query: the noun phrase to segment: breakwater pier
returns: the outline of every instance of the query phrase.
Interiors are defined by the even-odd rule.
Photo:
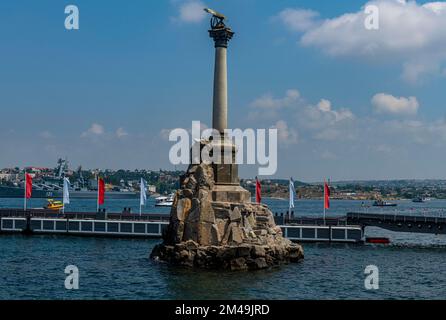
[[[55,211],[40,209],[26,209],[0,209],[0,233],[54,234],[80,236],[103,237],[152,238],[161,238],[169,223],[169,214],[133,214],[126,208],[120,213],[109,213],[105,211],[93,212],[67,212],[63,214]],[[344,217],[332,218],[295,217],[294,214],[280,213],[275,213],[274,218],[276,223],[282,230],[284,236],[294,242],[361,243],[365,241],[365,228],[370,227],[377,227],[395,232],[434,234],[446,234],[446,217],[437,217],[421,215],[382,214],[376,213],[361,213],[349,212]]]
[[[132,214],[126,209],[121,213],[108,213],[104,211],[96,212],[70,212],[60,213],[49,210],[35,209],[26,210],[20,209],[0,209],[0,233],[54,234],[79,236],[153,238],[161,238],[169,223],[169,215],[163,214]],[[275,219],[277,224],[282,230],[284,236],[292,241],[301,242],[324,242],[359,243],[364,241],[364,231],[360,225],[348,225],[341,219],[329,219],[325,225],[318,219],[305,219],[298,221],[284,219],[284,214],[275,213]]]
[[[120,213],[108,213],[104,211],[94,212],[67,212],[63,214],[55,211],[39,209],[32,209],[24,211],[23,209],[6,209],[0,209],[0,233],[58,234],[85,236],[152,238],[161,238],[169,223],[169,214],[133,214],[126,208]],[[295,242],[320,242],[359,243],[364,241],[364,235],[366,227],[377,227],[396,232],[435,234],[446,234],[446,217],[433,217],[422,215],[404,215],[394,214],[360,213],[350,212],[343,217],[335,218],[296,217],[285,213],[275,213],[274,218],[276,223],[282,230],[285,237]]]
[[[123,213],[107,213],[103,210],[96,213],[81,212],[67,212],[63,214],[48,210],[40,210],[0,209],[0,232],[5,233],[15,233],[19,232],[31,234],[57,234],[91,236],[128,237],[137,237],[160,238],[169,221],[169,217],[165,215],[153,214],[138,215],[132,214],[125,210]]]

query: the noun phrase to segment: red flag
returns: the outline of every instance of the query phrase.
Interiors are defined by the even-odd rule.
[[[26,173],[25,176],[25,195],[26,199],[30,199],[32,196],[32,182],[33,178],[30,174]]]
[[[99,178],[98,181],[98,205],[103,205],[105,200],[105,184],[103,179],[101,178]]]
[[[257,203],[261,203],[262,198],[261,193],[261,186],[260,182],[256,177],[256,201]]]
[[[330,207],[330,188],[327,182],[324,182],[324,209],[329,209]]]

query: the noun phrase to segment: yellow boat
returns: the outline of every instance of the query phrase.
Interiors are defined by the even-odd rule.
[[[59,210],[63,208],[63,204],[62,201],[52,200],[54,199],[47,199],[48,203],[45,207],[45,209],[54,210],[58,211]]]

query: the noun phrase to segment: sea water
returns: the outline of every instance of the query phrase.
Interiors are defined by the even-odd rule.
[[[0,299],[236,299],[438,299],[446,299],[446,236],[402,233],[395,233],[375,228],[365,230],[368,235],[389,237],[393,243],[388,246],[345,244],[304,244],[305,260],[299,264],[293,264],[269,270],[253,272],[222,272],[189,270],[157,263],[149,259],[150,251],[161,239],[119,239],[64,236],[38,236],[0,235]],[[399,212],[443,216],[446,201],[435,200],[420,204],[399,200],[397,208],[367,208],[359,201],[332,201],[332,209],[328,211],[327,216],[339,216],[351,211],[393,213]],[[321,214],[322,201],[297,201],[294,215],[312,216]],[[119,212],[125,207],[131,207],[133,212],[139,212],[139,200],[108,200],[106,207],[109,212]],[[67,265],[75,265],[79,271],[79,290],[67,290],[64,284],[67,276],[64,272]],[[379,269],[379,290],[367,290],[364,284],[367,275],[363,272],[371,264]],[[95,211],[95,200],[74,200],[68,209],[75,211]],[[288,205],[287,201],[266,199],[273,212],[285,212]],[[0,199],[0,207],[21,207],[22,199]],[[143,212],[168,214],[169,208],[155,208],[152,199]],[[31,200],[30,207],[42,207],[45,200]]]

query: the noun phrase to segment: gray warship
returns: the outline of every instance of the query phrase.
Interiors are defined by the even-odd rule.
[[[38,178],[33,181],[32,198],[50,198],[52,199],[63,198],[63,179],[68,169],[68,161],[63,159],[59,159],[55,171],[54,169],[55,175]],[[71,185],[70,190],[70,198],[75,199],[95,199],[97,196],[97,188],[88,185],[82,175],[82,169],[80,166],[77,171],[78,178],[74,181],[70,181]],[[24,198],[24,182],[22,181],[17,186],[11,185],[0,184],[0,198]],[[125,188],[117,187],[110,191],[106,191],[106,199],[135,199],[140,197],[139,193]]]

